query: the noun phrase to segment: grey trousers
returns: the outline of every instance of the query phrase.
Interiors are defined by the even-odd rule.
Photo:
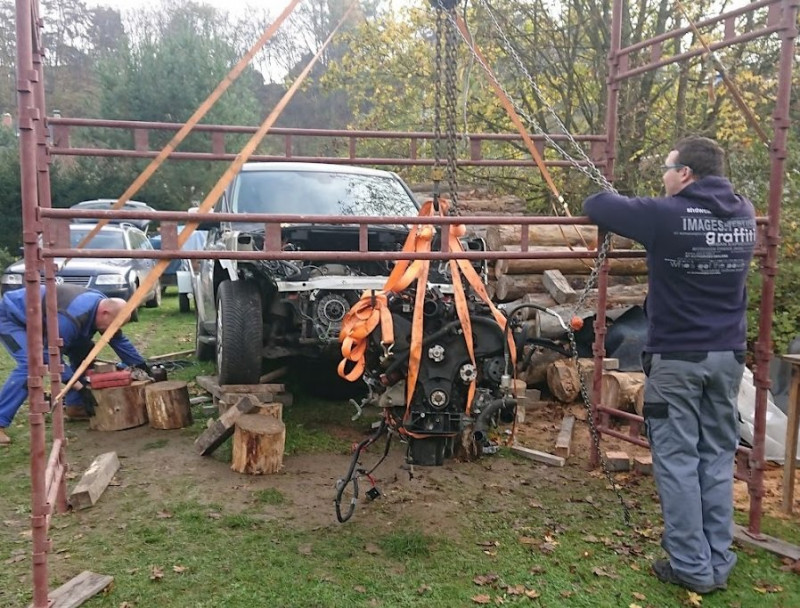
[[[736,563],[736,555],[730,550],[733,539],[733,480],[735,452],[739,439],[737,397],[744,366],[744,353],[722,352],[699,352],[647,354],[643,357],[647,377],[644,399],[644,415],[653,458],[653,467],[665,527],[662,542],[676,576],[687,582],[698,585],[722,584]]]

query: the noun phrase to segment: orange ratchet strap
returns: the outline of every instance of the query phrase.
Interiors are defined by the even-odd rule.
[[[430,260],[401,260],[395,266],[381,292],[365,291],[360,299],[345,316],[340,333],[343,359],[338,366],[338,375],[352,382],[361,377],[365,368],[365,354],[369,335],[380,323],[381,327],[381,344],[387,354],[391,353],[394,337],[391,314],[388,308],[388,293],[404,291],[413,281],[417,280],[416,298],[413,313],[406,396],[406,416],[408,416],[418,376],[421,361],[423,337],[423,307],[430,264]],[[472,288],[488,306],[501,329],[505,330],[506,318],[492,303],[480,277],[467,259],[450,259],[450,264],[457,313],[461,323],[470,361],[475,365],[473,338],[462,274]],[[415,225],[411,230],[402,249],[403,252],[429,252],[435,232],[432,225]],[[467,232],[463,224],[451,225],[448,242],[449,250],[454,254],[464,251],[459,238]],[[427,201],[420,209],[419,216],[428,217],[434,214],[433,201]],[[474,379],[470,385],[468,394],[467,413],[471,411],[476,385]],[[516,354],[514,340],[509,334],[509,344],[512,362],[516,364]],[[439,205],[439,216],[446,213],[448,202],[440,198]],[[345,371],[350,363],[350,371]]]

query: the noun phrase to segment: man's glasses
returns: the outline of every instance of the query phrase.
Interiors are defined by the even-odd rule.
[[[675,170],[680,170],[680,169],[688,167],[687,165],[683,164],[665,164],[661,166],[662,171]]]

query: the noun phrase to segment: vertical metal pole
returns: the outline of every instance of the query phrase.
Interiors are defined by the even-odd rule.
[[[762,267],[762,292],[758,338],[756,346],[756,405],[754,425],[754,445],[750,459],[751,479],[749,484],[750,502],[748,532],[755,537],[760,535],[762,509],[765,430],[766,426],[767,392],[770,385],[769,374],[769,363],[772,353],[772,342],[771,338],[779,241],[781,206],[787,150],[787,137],[790,124],[789,115],[791,95],[791,80],[794,55],[794,41],[798,34],[797,25],[799,0],[783,0],[782,5],[782,20],[785,27],[781,31],[781,45],[778,88],[773,120],[773,139],[770,149],[771,165],[768,200],[767,254]]]
[[[36,106],[41,118],[36,122],[37,130],[37,170],[38,202],[40,207],[48,208],[52,207],[50,176],[49,168],[51,160],[49,152],[48,129],[45,121],[46,113],[46,104],[44,86],[43,51],[41,44],[42,23],[36,10],[33,16],[38,19],[34,24],[35,32],[32,57],[37,76],[34,93]],[[61,370],[56,297],[55,264],[51,258],[43,261],[45,274],[46,290],[46,324],[47,328],[50,377],[50,394],[55,395],[60,392]],[[52,438],[54,442],[60,440],[60,448],[56,466],[66,463],[63,408],[55,406],[52,417]],[[66,513],[67,507],[66,474],[51,477],[58,480],[59,488],[54,507],[58,513]],[[45,244],[53,246],[51,239],[54,232],[51,222],[43,223]]]
[[[620,82],[617,77],[619,66],[619,49],[621,49],[623,0],[614,0],[612,12],[612,21],[610,47],[608,58],[606,126],[605,161],[605,176],[609,181],[613,181],[618,121],[618,105]],[[606,332],[606,295],[608,283],[609,261],[605,260],[598,276],[598,293],[597,312],[594,325],[595,337],[593,352],[595,361],[592,397],[593,408],[592,415],[597,429],[601,422],[597,406],[601,402],[602,390],[602,360],[605,354],[604,343]],[[600,458],[598,447],[593,441],[590,453],[590,466],[595,467],[599,464]],[[605,236],[598,229],[598,247]]]
[[[36,142],[37,122],[42,119],[37,110],[34,90],[38,78],[33,63],[33,45],[32,0],[16,0],[17,74],[18,108],[23,234],[27,320],[28,375],[30,440],[30,465],[32,492],[31,517],[33,548],[33,608],[48,607],[47,518],[50,509],[46,502],[45,477],[44,473],[46,444],[44,414],[48,409],[44,401],[42,377],[44,373],[43,354],[42,318],[39,269],[40,265],[38,239],[42,229],[37,216],[38,191],[37,184]]]

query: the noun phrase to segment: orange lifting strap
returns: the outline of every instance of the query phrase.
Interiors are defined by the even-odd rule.
[[[367,290],[345,316],[340,333],[340,339],[343,358],[338,367],[338,375],[352,382],[360,378],[365,369],[365,354],[370,333],[380,325],[381,333],[381,344],[386,352],[390,352],[394,342],[392,317],[388,307],[388,295],[406,290],[416,279],[417,285],[413,314],[406,396],[406,416],[408,416],[419,372],[422,351],[423,333],[423,307],[430,264],[429,260],[401,260],[395,265],[382,291]],[[472,288],[488,306],[501,329],[505,330],[507,319],[492,303],[480,277],[467,259],[450,259],[449,263],[453,280],[454,296],[457,311],[471,362],[475,365],[473,338],[469,313],[462,278],[462,274]],[[414,225],[410,231],[402,250],[404,252],[429,252],[435,232],[434,225]],[[450,226],[448,248],[454,255],[464,251],[459,238],[467,232],[463,223]],[[427,217],[435,214],[433,201],[426,201],[421,208],[418,216]],[[476,387],[474,379],[470,384],[466,412],[470,413]],[[516,351],[513,338],[509,333],[508,337],[512,363],[516,364]],[[446,200],[440,198],[438,215],[443,216],[449,204]],[[351,364],[350,371],[345,370]]]

